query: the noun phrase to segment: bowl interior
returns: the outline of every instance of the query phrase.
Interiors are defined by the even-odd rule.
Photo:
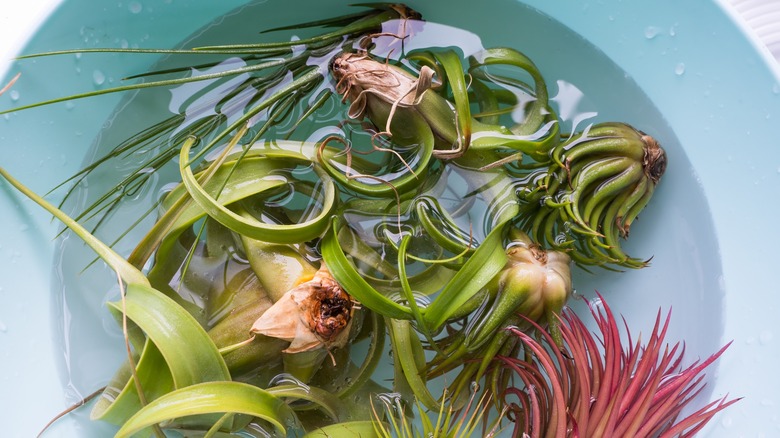
[[[480,38],[483,46],[509,46],[525,52],[539,66],[568,129],[579,130],[596,121],[624,121],[654,136],[668,152],[669,166],[652,201],[633,228],[626,248],[631,256],[653,258],[650,268],[620,273],[598,270],[574,274],[577,293],[592,300],[596,290],[603,294],[615,311],[623,315],[634,333],[649,331],[659,309],[674,309],[668,341],[685,340],[687,355],[691,360],[709,355],[722,345],[726,291],[719,242],[706,192],[687,147],[680,142],[676,128],[686,120],[667,120],[657,106],[659,90],[644,88],[634,80],[635,66],[619,66],[599,48],[545,13],[514,0],[493,0],[489,6],[461,0],[443,6],[426,2],[409,2],[429,20],[453,27],[446,39],[438,31],[430,33],[433,43],[447,46],[456,41]],[[100,266],[81,272],[94,256],[72,236],[50,243],[58,228],[47,216],[3,186],[0,209],[11,212],[10,225],[2,231],[2,245],[12,256],[11,265],[2,266],[0,299],[11,304],[12,312],[0,314],[1,341],[14,351],[29,352],[28,359],[14,358],[8,368],[24,381],[40,377],[29,396],[23,394],[17,404],[31,406],[40,398],[50,400],[37,412],[18,411],[31,433],[63,407],[107,382],[124,356],[120,333],[104,304],[116,294],[114,277]],[[133,2],[116,9],[92,9],[96,2],[81,0],[65,3],[32,40],[24,53],[76,47],[173,47],[182,41],[218,43],[253,40],[261,29],[350,11],[348,6],[307,2],[258,1],[222,17],[242,2],[235,1],[206,6],[181,5],[163,1]],[[45,193],[109,145],[92,143],[99,134],[108,137],[132,114],[135,103],[112,95],[98,98],[54,105],[5,116],[2,121],[3,166],[38,193]],[[14,93],[0,97],[2,108],[119,84],[123,76],[145,70],[155,59],[144,56],[83,54],[22,61],[14,66],[9,74],[23,73]],[[70,416],[57,430],[77,431],[78,436],[101,436],[110,428],[89,422],[87,409]],[[22,334],[36,329],[33,347]],[[685,75],[685,66],[670,74]],[[186,22],[174,18],[185,14]],[[29,292],[19,299],[22,289]]]

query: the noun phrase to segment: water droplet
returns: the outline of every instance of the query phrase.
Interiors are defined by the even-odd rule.
[[[67,101],[66,103],[65,101],[65,106],[66,110],[70,111],[74,109],[76,105],[73,101]]]
[[[11,90],[9,93],[9,95],[12,101],[18,101],[20,97],[20,93],[16,90]]]
[[[653,26],[649,26],[645,28],[645,30],[644,34],[647,39],[652,39],[656,37],[660,32],[662,30],[657,27]]]
[[[669,28],[669,35],[672,37],[676,36],[676,25],[674,25]]]
[[[680,76],[684,74],[685,72],[685,64],[681,62],[675,66],[675,67],[674,71],[676,75]]]
[[[20,232],[24,232],[28,230],[29,229],[29,225],[25,223],[24,223],[20,225],[19,230]]]
[[[0,322],[0,332],[4,333],[7,332],[7,327],[1,320]]]
[[[721,425],[725,428],[730,428],[733,422],[733,419],[729,416],[724,416],[721,421]]]
[[[595,310],[599,312],[603,311],[604,305],[602,299],[598,297],[596,297],[591,300],[590,301],[590,306]]]
[[[100,86],[104,83],[106,78],[104,73],[100,70],[96,70],[94,71],[93,72],[93,81],[96,85]]]
[[[773,334],[770,330],[765,330],[760,333],[759,338],[759,342],[761,345],[765,345],[769,343],[773,340]]]
[[[776,84],[778,83],[774,84],[772,90],[773,94],[780,94],[780,84]]]
[[[131,13],[136,14],[140,13],[142,11],[143,7],[141,3],[136,1],[133,1],[128,4],[128,8]]]
[[[760,403],[763,406],[773,406],[774,404],[774,402],[772,400],[768,399],[762,399]]]

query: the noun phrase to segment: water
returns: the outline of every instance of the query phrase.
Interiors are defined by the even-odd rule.
[[[574,284],[583,296],[591,296],[595,288],[604,293],[613,309],[625,314],[637,331],[648,328],[658,307],[674,307],[674,321],[669,339],[681,338],[685,332],[692,359],[716,350],[719,338],[722,289],[717,283],[720,266],[706,203],[681,146],[651,102],[621,70],[595,48],[556,23],[517,3],[506,1],[500,7],[508,13],[491,16],[491,20],[473,20],[476,6],[464,3],[442,11],[421,11],[430,18],[453,28],[428,26],[437,32],[425,35],[424,44],[450,45],[454,40],[466,54],[480,45],[488,46],[507,45],[520,49],[535,61],[546,78],[554,104],[565,121],[567,129],[575,129],[596,121],[622,120],[652,134],[661,141],[670,157],[669,169],[653,201],[634,228],[627,248],[629,253],[642,257],[654,256],[652,267],[641,271],[622,273],[597,272],[595,276],[577,271]],[[114,277],[99,263],[82,272],[94,255],[73,237],[60,240],[55,266],[60,281],[53,286],[55,300],[60,308],[56,348],[63,354],[62,373],[69,399],[73,401],[75,393],[89,393],[106,382],[123,358],[122,334],[104,307],[105,302],[116,300],[118,293]],[[120,103],[85,160],[90,161],[103,150],[137,130],[137,125],[127,126],[122,120],[152,120],[169,114],[169,105],[159,102],[176,102],[176,91],[141,93]],[[241,16],[226,17],[219,25],[201,33],[192,42],[219,40],[254,41],[257,29],[277,24],[296,13],[287,9],[274,22],[263,12],[268,5],[251,5]],[[160,187],[176,178],[175,169],[167,168],[154,174],[154,184],[131,194],[97,235],[108,240],[129,225],[128,219],[158,199]],[[86,182],[68,208],[73,211],[84,206],[100,192],[100,185],[116,182],[116,175],[142,162],[143,154],[126,160],[118,166],[100,171]],[[328,126],[341,109],[335,107],[328,110],[329,115],[298,133],[303,139],[313,136],[324,126]],[[467,230],[467,222],[485,218],[484,200],[477,200],[474,212],[457,224]],[[451,209],[457,207],[459,184],[445,184]],[[126,255],[139,231],[117,243],[118,252]],[[82,71],[95,71],[91,78],[95,86],[105,86],[106,77],[102,70],[88,70],[84,66]],[[128,5],[132,13],[146,12],[141,3],[133,2]],[[484,227],[475,227],[477,241],[484,237]],[[675,74],[684,74],[684,65],[675,67]],[[139,226],[139,230],[151,225],[148,220]],[[91,30],[85,38],[95,38]],[[92,104],[83,100],[78,106]],[[362,219],[356,218],[353,223],[360,224]]]

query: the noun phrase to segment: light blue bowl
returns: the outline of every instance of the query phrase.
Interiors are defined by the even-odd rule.
[[[584,105],[599,109],[600,118],[630,122],[660,139],[670,155],[669,169],[647,211],[633,229],[629,247],[636,256],[654,256],[651,268],[622,274],[578,275],[576,288],[587,297],[598,287],[615,310],[625,315],[634,332],[648,331],[659,307],[674,310],[668,341],[685,340],[688,361],[706,357],[728,341],[735,341],[708,374],[709,384],[700,401],[731,395],[745,399],[717,416],[702,435],[712,437],[780,435],[780,420],[776,414],[780,381],[772,360],[777,358],[778,291],[773,274],[780,264],[769,255],[780,243],[774,225],[780,199],[780,146],[776,127],[780,118],[780,84],[775,63],[745,34],[726,6],[714,1],[657,0],[653,2],[549,0],[437,1],[409,1],[430,20],[467,28],[482,36],[486,45],[507,44],[528,53],[549,81],[564,80],[586,93]],[[88,310],[60,301],[51,284],[62,275],[53,238],[59,228],[48,215],[5,185],[0,183],[0,211],[3,215],[0,243],[0,413],[5,437],[31,437],[52,417],[75,401],[75,395],[95,389],[83,383],[111,375],[119,349],[102,350],[108,335],[87,324]],[[162,0],[108,4],[98,0],[67,0],[32,38],[24,53],[67,48],[107,46],[171,47],[222,14],[242,5],[242,1],[198,2],[198,6]],[[40,194],[79,169],[95,136],[120,98],[116,95],[13,114],[0,119],[0,164]],[[128,56],[109,58],[85,55],[26,61],[11,67],[5,81],[20,70],[23,74],[13,93],[0,96],[0,109],[106,85],[128,74],[143,71],[154,59]],[[258,6],[253,29],[333,14],[330,9],[348,2],[285,2],[277,0]],[[60,421],[48,436],[103,436],[110,430],[87,422],[84,411]],[[96,285],[95,299],[84,306],[102,311],[103,285]],[[564,26],[583,38],[570,38]],[[67,344],[73,335],[80,346]]]

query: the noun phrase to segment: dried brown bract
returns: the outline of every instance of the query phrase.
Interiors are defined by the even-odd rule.
[[[667,161],[666,154],[659,144],[652,136],[642,133],[641,141],[646,145],[644,149],[645,153],[643,161],[643,166],[645,174],[652,180],[654,184],[658,183],[661,177],[665,172],[667,165]]]
[[[324,348],[328,349],[342,347],[347,343],[351,324],[353,309],[352,299],[333,278],[324,265],[317,272],[312,279],[297,286],[287,292],[252,325],[251,333],[283,339],[291,343],[284,353],[295,353]]]
[[[328,273],[328,276],[323,276],[319,284],[309,284],[312,294],[303,302],[303,307],[307,309],[309,313],[308,318],[309,328],[322,339],[329,340],[339,335],[350,323],[353,305],[350,297],[335,281]]]
[[[398,67],[372,59],[367,54],[343,53],[334,58],[331,68],[333,75],[337,82],[336,91],[343,96],[342,100],[351,102],[348,114],[351,118],[360,119],[366,115],[376,123],[373,113],[381,113],[385,111],[377,111],[376,105],[391,106],[385,128],[386,133],[390,133],[390,126],[395,110],[399,107],[411,107],[415,106],[424,92],[432,87],[434,71],[425,65],[420,71],[418,77]]]

